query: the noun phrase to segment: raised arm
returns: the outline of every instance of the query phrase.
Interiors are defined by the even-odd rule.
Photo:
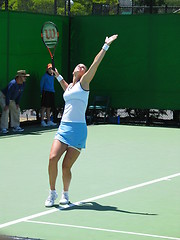
[[[100,51],[96,56],[94,59],[94,60],[87,72],[81,77],[80,81],[83,88],[87,90],[89,89],[89,85],[93,78],[96,72],[99,65],[104,57],[106,52],[108,49],[110,45],[118,36],[117,34],[115,35],[110,36],[112,37],[106,37],[105,42],[105,43]]]
[[[56,78],[60,84],[64,91],[65,91],[68,86],[68,84],[64,79],[59,73],[57,69],[54,69],[56,70],[52,72],[54,73]]]

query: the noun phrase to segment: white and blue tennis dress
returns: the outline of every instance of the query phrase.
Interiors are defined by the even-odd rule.
[[[87,128],[85,116],[86,109],[88,104],[89,92],[88,90],[84,90],[81,85],[80,81],[79,81],[73,86],[72,87],[72,83],[68,86],[63,95],[64,100],[65,102],[65,106],[63,114],[60,125],[57,132],[54,138],[70,146],[77,148],[85,148],[87,136]]]

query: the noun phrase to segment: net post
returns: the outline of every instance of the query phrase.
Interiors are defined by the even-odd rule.
[[[54,15],[57,15],[57,0],[54,0]]]
[[[70,0],[68,0],[68,16],[70,16],[71,10],[71,4]]]
[[[8,0],[5,0],[5,10],[8,10]]]

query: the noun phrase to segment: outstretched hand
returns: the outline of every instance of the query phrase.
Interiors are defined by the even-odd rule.
[[[55,72],[53,69],[52,71],[56,78],[57,77],[59,76],[59,73],[57,69],[55,67]]]
[[[118,34],[114,34],[116,35],[112,35],[111,37],[106,37],[105,42],[106,44],[110,45],[118,36]]]

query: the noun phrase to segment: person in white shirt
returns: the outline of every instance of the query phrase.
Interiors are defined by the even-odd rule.
[[[61,157],[63,153],[65,153],[62,165],[62,170],[63,190],[60,202],[60,204],[69,204],[69,196],[68,192],[71,180],[71,169],[80,154],[82,148],[85,148],[86,141],[87,135],[87,127],[85,118],[85,114],[88,102],[89,92],[89,85],[93,78],[97,70],[97,69],[110,45],[119,35],[113,35],[110,37],[106,37],[105,42],[102,48],[95,58],[89,69],[83,64],[78,64],[75,68],[73,72],[73,82],[69,85],[59,73],[55,69],[54,73],[56,77],[64,91],[65,108],[64,111],[59,128],[55,136],[51,149],[49,159],[49,163],[48,170],[49,174],[50,192],[45,204],[46,207],[52,207],[54,204],[54,202],[58,196],[55,188],[57,175],[58,171],[58,162]]]

